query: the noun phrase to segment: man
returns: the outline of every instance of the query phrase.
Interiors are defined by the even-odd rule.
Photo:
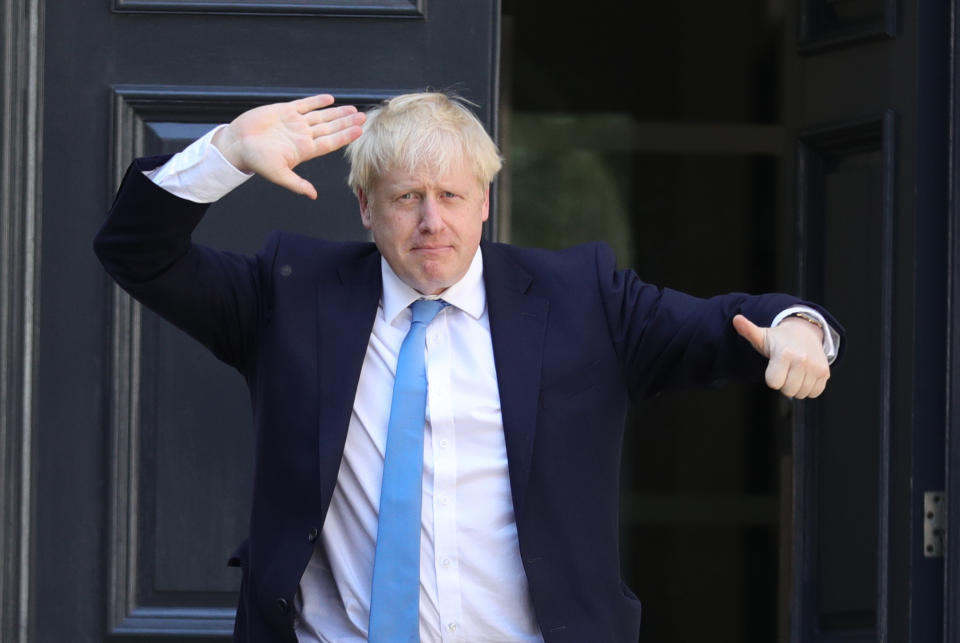
[[[251,391],[257,432],[256,477],[249,538],[230,561],[244,570],[235,639],[252,641],[637,641],[641,605],[620,579],[617,536],[620,444],[628,401],[671,387],[765,372],[767,384],[793,398],[815,397],[823,391],[839,341],[827,313],[787,295],[729,295],[703,300],[643,283],[630,271],[617,272],[610,249],[596,243],[554,253],[480,241],[482,224],[488,217],[489,187],[501,164],[496,148],[470,110],[440,93],[398,96],[365,116],[325,95],[250,110],[173,158],[135,161],[95,244],[109,273],[135,297],[195,337],[244,375]],[[189,235],[211,202],[254,172],[311,199],[317,191],[292,171],[299,163],[349,144],[350,182],[375,244],[329,242],[276,233],[253,259],[192,245]]]

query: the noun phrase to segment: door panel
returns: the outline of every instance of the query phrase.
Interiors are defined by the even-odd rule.
[[[227,633],[232,632],[233,608],[236,601],[237,572],[225,567],[224,543],[238,544],[244,538],[252,483],[252,424],[244,381],[185,334],[143,309],[114,285],[112,362],[126,367],[116,371],[109,399],[113,471],[110,488],[112,512],[109,556],[112,584],[111,625],[115,633]],[[339,154],[305,164],[300,171],[325,196],[320,203],[301,198],[265,181],[251,180],[218,202],[193,235],[201,243],[254,254],[272,229],[283,229],[325,238],[358,240],[367,238],[358,216],[354,197],[343,188],[347,167]],[[218,124],[260,104],[296,98],[311,92],[258,91],[229,88],[122,86],[113,88],[114,118],[114,160],[111,175],[119,178],[134,157],[176,152]],[[340,100],[366,109],[385,96],[341,94]],[[129,588],[126,595],[116,592],[117,587]]]
[[[830,395],[801,407],[795,444],[798,484],[803,491],[796,511],[806,518],[796,549],[801,560],[797,575],[805,579],[801,601],[808,612],[807,634],[851,636],[856,631],[875,641],[885,611],[888,558],[889,501],[891,336],[890,331],[892,255],[894,115],[890,114],[801,133],[798,170],[798,227],[801,289],[813,300],[828,302],[828,307],[850,330],[852,340],[846,350],[845,363],[830,384]]]

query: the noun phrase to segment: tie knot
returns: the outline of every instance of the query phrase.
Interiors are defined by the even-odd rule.
[[[429,324],[439,311],[448,304],[444,301],[439,299],[418,299],[411,304],[412,309],[413,323],[420,322],[425,324]]]

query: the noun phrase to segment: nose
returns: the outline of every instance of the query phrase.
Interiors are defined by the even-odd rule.
[[[430,195],[422,201],[419,226],[419,231],[424,234],[433,234],[442,230],[445,225],[438,200]]]

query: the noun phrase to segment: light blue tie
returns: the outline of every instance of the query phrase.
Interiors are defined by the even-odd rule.
[[[442,300],[420,300],[412,303],[412,323],[399,352],[389,421],[381,492],[377,541],[373,574],[369,630],[369,643],[403,643],[419,641],[419,590],[421,513],[423,449],[427,385],[425,366],[425,337],[427,325],[446,304]]]

